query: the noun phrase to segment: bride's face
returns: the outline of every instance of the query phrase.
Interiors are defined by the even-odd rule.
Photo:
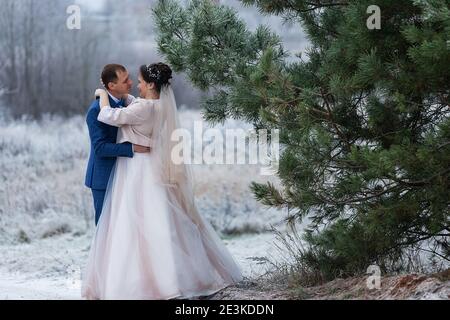
[[[143,98],[146,96],[147,92],[147,88],[146,83],[143,79],[141,75],[139,73],[138,78],[138,82],[137,89],[138,87],[140,97]]]
[[[141,98],[145,98],[152,89],[153,89],[154,85],[153,83],[149,83],[145,82],[145,81],[139,73],[138,78],[138,83],[137,87],[139,91],[139,94]]]

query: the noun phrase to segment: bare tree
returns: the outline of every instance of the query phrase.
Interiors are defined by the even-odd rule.
[[[9,108],[13,115],[29,114],[37,118],[44,113],[54,113],[67,114],[84,113],[92,100],[94,89],[100,85],[99,79],[102,66],[112,62],[121,63],[127,67],[136,82],[138,65],[159,61],[154,39],[153,24],[149,10],[154,1],[140,0],[106,0],[103,9],[93,11],[91,7],[81,4],[81,29],[69,30],[66,26],[67,8],[74,0],[2,0],[2,9],[0,13],[0,91],[0,102]],[[180,98],[180,104],[187,103],[195,104],[198,94],[181,76],[175,79],[174,91]]]

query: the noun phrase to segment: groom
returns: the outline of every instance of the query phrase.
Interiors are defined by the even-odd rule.
[[[100,111],[99,101],[97,98],[90,106],[87,112],[86,121],[88,127],[90,140],[91,148],[85,179],[85,185],[91,189],[94,202],[96,226],[99,220],[103,204],[108,181],[117,157],[133,157],[133,152],[142,153],[150,152],[150,148],[138,145],[134,145],[128,142],[117,144],[116,141],[118,128],[113,126],[108,125],[97,120],[98,115]],[[111,108],[119,108],[124,107],[125,102],[132,85],[132,82],[125,67],[118,64],[108,64],[103,69],[101,75],[101,79],[109,95],[109,100]]]

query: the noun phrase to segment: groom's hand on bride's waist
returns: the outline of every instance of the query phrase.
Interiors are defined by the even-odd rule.
[[[138,153],[149,153],[150,151],[150,147],[143,146],[134,144],[132,145],[133,149],[133,152]]]

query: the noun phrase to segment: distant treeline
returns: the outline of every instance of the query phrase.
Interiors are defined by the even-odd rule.
[[[67,115],[83,113],[92,99],[94,89],[99,86],[100,72],[104,64],[112,62],[124,64],[129,70],[135,85],[137,81],[137,71],[140,64],[155,62],[162,59],[157,55],[153,37],[153,26],[150,15],[150,6],[154,1],[136,0],[107,0],[102,11],[92,11],[92,8],[81,5],[81,30],[71,30],[67,28],[66,22],[70,14],[65,11],[73,4],[73,0],[54,1],[50,0],[2,0],[2,8],[0,12],[0,92],[1,105],[7,107],[13,116],[27,114],[37,118],[43,113],[55,113]],[[192,108],[198,107],[200,92],[194,89],[185,82],[182,74],[174,78],[174,89],[180,105],[184,104]]]

